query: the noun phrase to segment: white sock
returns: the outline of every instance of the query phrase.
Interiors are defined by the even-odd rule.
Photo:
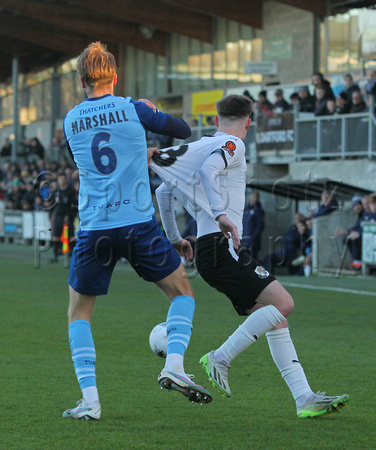
[[[304,267],[304,273],[306,277],[309,277],[311,273],[311,266],[307,265],[306,265]]]
[[[177,353],[171,353],[167,355],[164,369],[168,371],[176,373],[181,375],[185,375],[184,368],[184,357],[181,355]]]
[[[98,401],[99,403],[99,399],[98,390],[96,386],[89,386],[91,387],[84,388],[82,389],[83,397],[85,401],[86,405],[91,406],[93,403]]]
[[[260,337],[277,325],[285,320],[285,318],[273,305],[268,305],[257,310],[250,315],[227,340],[215,353],[216,358],[220,356],[219,352],[223,354],[224,358],[223,359],[228,363],[243,351]]]
[[[301,406],[309,396],[313,394],[305,375],[303,368],[299,362],[295,348],[290,336],[289,328],[283,328],[276,330],[270,331],[266,334],[270,350],[274,361],[291,392],[295,401],[297,401],[298,406]]]

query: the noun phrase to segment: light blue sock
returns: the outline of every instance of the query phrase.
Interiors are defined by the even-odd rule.
[[[78,381],[82,390],[91,386],[96,386],[96,377],[95,372],[96,356],[93,338],[92,336],[90,323],[85,320],[77,320],[70,323],[69,328],[69,342],[72,354],[72,360]]]
[[[190,340],[192,329],[192,323],[195,306],[195,302],[192,297],[185,295],[177,296],[172,300],[167,317],[167,329],[168,343],[167,354],[176,353],[183,356],[188,346]]]

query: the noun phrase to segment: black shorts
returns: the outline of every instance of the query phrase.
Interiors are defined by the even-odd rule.
[[[231,301],[235,309],[239,315],[247,315],[246,310],[250,309],[254,306],[259,295],[275,278],[271,275],[255,260],[251,258],[248,249],[242,247],[237,252],[239,258],[237,262],[229,251],[228,239],[220,232],[203,236],[197,239],[195,254],[195,261],[197,269],[202,278],[211,286],[227,296]]]
[[[53,216],[52,223],[52,236],[55,238],[60,238],[62,234],[64,225],[66,222],[66,216],[68,219],[68,231],[69,237],[73,237],[75,235],[74,230],[74,216],[72,215],[56,214]]]

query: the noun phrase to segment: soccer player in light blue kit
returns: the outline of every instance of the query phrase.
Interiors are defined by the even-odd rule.
[[[90,323],[97,295],[106,295],[114,267],[119,257],[125,257],[141,277],[156,284],[172,300],[167,319],[168,347],[166,363],[158,378],[160,387],[179,391],[193,402],[209,403],[212,398],[205,388],[192,382],[184,370],[184,355],[190,339],[195,304],[192,289],[184,271],[178,252],[181,248],[172,246],[162,233],[155,220],[148,175],[148,160],[145,130],[184,139],[191,135],[190,127],[182,120],[158,111],[151,103],[113,96],[117,80],[115,59],[99,41],[89,45],[79,57],[77,67],[86,99],[67,114],[64,123],[64,130],[68,149],[79,170],[80,182],[79,200],[80,228],[72,257],[69,274],[70,298],[68,314],[69,326],[69,339],[73,363],[83,397],[74,408],[65,411],[62,417],[86,420],[99,420],[101,413],[95,371],[96,356]]]

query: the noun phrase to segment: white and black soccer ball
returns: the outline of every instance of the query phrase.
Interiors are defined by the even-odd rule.
[[[153,328],[150,334],[149,339],[149,343],[152,350],[155,354],[165,359],[167,355],[167,328],[166,323],[160,323]]]

